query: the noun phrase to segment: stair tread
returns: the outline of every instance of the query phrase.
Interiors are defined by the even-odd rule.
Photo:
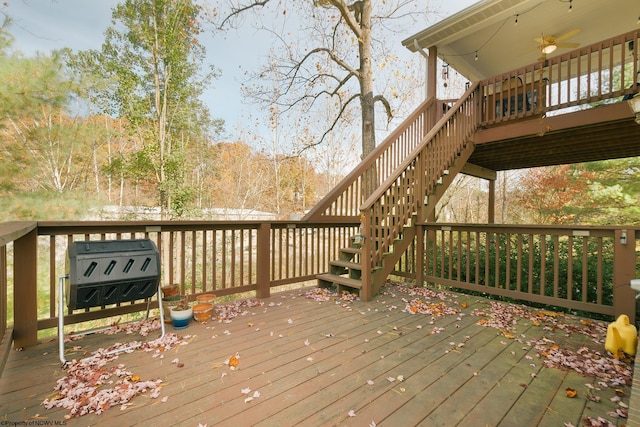
[[[353,254],[357,254],[361,253],[361,248],[351,247],[344,247],[346,248],[341,248],[340,251],[343,252]]]
[[[319,274],[315,277],[319,280],[344,285],[353,288],[358,289],[362,289],[362,282],[359,280],[343,276],[340,276],[332,274]]]
[[[357,270],[361,270],[361,264],[355,263],[350,261],[342,260],[332,260],[331,262],[330,260],[330,265],[337,266],[354,269]]]

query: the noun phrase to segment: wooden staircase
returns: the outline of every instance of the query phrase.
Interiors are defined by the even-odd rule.
[[[475,83],[439,120],[429,120],[429,108],[434,108],[434,104],[429,105],[426,110],[418,111],[393,134],[391,141],[386,140],[312,210],[305,218],[309,219],[345,215],[346,201],[357,199],[354,195],[354,189],[361,192],[367,171],[374,170],[381,184],[363,203],[356,206],[351,205],[347,208],[351,215],[360,215],[361,221],[360,228],[362,235],[352,236],[350,246],[339,249],[339,259],[329,261],[329,272],[316,275],[319,287],[337,287],[338,292],[358,293],[365,301],[377,294],[396,264],[415,240],[416,234],[416,223],[425,221],[433,214],[437,203],[458,173],[462,170],[474,149],[472,137],[479,123],[479,92]],[[385,164],[393,162],[393,169],[384,168]],[[416,141],[411,147],[406,144],[407,139]],[[398,158],[397,153],[403,153],[403,157]],[[429,123],[434,123],[428,128],[424,127]],[[421,133],[416,135],[418,127]]]
[[[360,258],[361,254],[361,245],[355,241],[359,240],[359,236],[354,236],[351,238],[352,246],[340,249],[340,259],[331,261],[329,273],[321,274],[317,275],[318,286],[324,288],[336,286],[338,293],[346,292],[355,293],[359,293],[362,286],[362,266]]]
[[[363,236],[352,236],[351,247],[340,248],[340,259],[330,261],[330,272],[317,275],[318,286],[324,288],[336,286],[338,293],[347,292],[359,294],[363,286],[362,280],[362,246],[359,241]],[[418,221],[419,212],[413,211],[410,218],[395,238],[389,250],[385,252],[382,259],[372,270],[373,294],[377,294],[387,277],[393,270],[395,265],[414,240],[417,231],[413,225]],[[424,197],[425,202],[421,220],[426,220],[435,209],[437,203],[451,184],[456,175],[461,171],[473,151],[473,144],[469,143],[455,158],[449,169],[444,169],[442,175],[435,180],[434,191]],[[398,194],[394,194],[387,198],[386,204],[392,209],[402,196]]]

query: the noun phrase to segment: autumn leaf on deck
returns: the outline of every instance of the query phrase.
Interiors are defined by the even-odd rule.
[[[566,396],[570,398],[574,398],[577,397],[578,393],[577,390],[570,388],[566,388],[565,390]]]
[[[236,368],[239,364],[239,356],[237,352],[236,354],[230,357],[227,364],[231,367],[234,368]]]
[[[240,362],[236,356],[231,356],[229,359],[229,366],[232,366],[230,367],[235,368]]]
[[[501,332],[505,338],[510,339],[514,339],[515,337],[515,335],[506,330],[501,330]]]

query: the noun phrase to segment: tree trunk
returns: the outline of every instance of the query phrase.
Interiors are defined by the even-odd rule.
[[[375,136],[375,114],[373,88],[373,76],[371,56],[371,21],[372,9],[371,0],[363,0],[361,18],[360,22],[361,32],[359,43],[360,67],[360,71],[359,80],[361,92],[362,128],[362,151],[363,159],[374,150],[376,145]],[[375,164],[365,172],[363,187],[363,198],[366,199],[379,186]]]

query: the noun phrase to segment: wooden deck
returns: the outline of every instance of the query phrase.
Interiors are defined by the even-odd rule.
[[[40,402],[56,398],[55,382],[66,375],[58,359],[56,340],[11,355],[0,381],[0,420],[13,422],[48,421],[71,426],[126,426],[130,425],[181,426],[215,425],[236,426],[344,425],[349,426],[544,426],[583,425],[583,417],[604,417],[621,426],[626,420],[606,415],[618,407],[612,400],[616,388],[624,390],[623,402],[629,403],[630,386],[606,387],[599,383],[610,381],[578,374],[574,371],[545,367],[543,361],[552,350],[577,350],[585,346],[604,353],[603,344],[582,333],[597,334],[603,343],[606,327],[568,316],[556,316],[533,309],[510,330],[498,321],[509,321],[510,308],[527,313],[521,306],[499,305],[475,296],[447,293],[444,300],[423,295],[410,295],[394,286],[372,302],[320,301],[306,297],[308,289],[277,294],[229,322],[192,323],[187,330],[175,331],[168,325],[167,333],[181,333],[185,342],[162,353],[140,351],[120,354],[108,367],[123,363],[131,381],[161,379],[159,397],[152,398],[150,391],[133,398],[127,406],[113,406],[102,413],[66,419],[69,410],[61,408],[46,409]],[[126,342],[141,338],[121,333],[113,336],[97,334],[66,344],[68,360],[117,341]],[[225,362],[238,353],[238,367],[233,370]],[[567,398],[566,388],[576,389],[578,397]],[[116,387],[114,375],[102,388]],[[588,399],[589,394],[600,397],[599,403]],[[153,331],[148,339],[159,336]]]

